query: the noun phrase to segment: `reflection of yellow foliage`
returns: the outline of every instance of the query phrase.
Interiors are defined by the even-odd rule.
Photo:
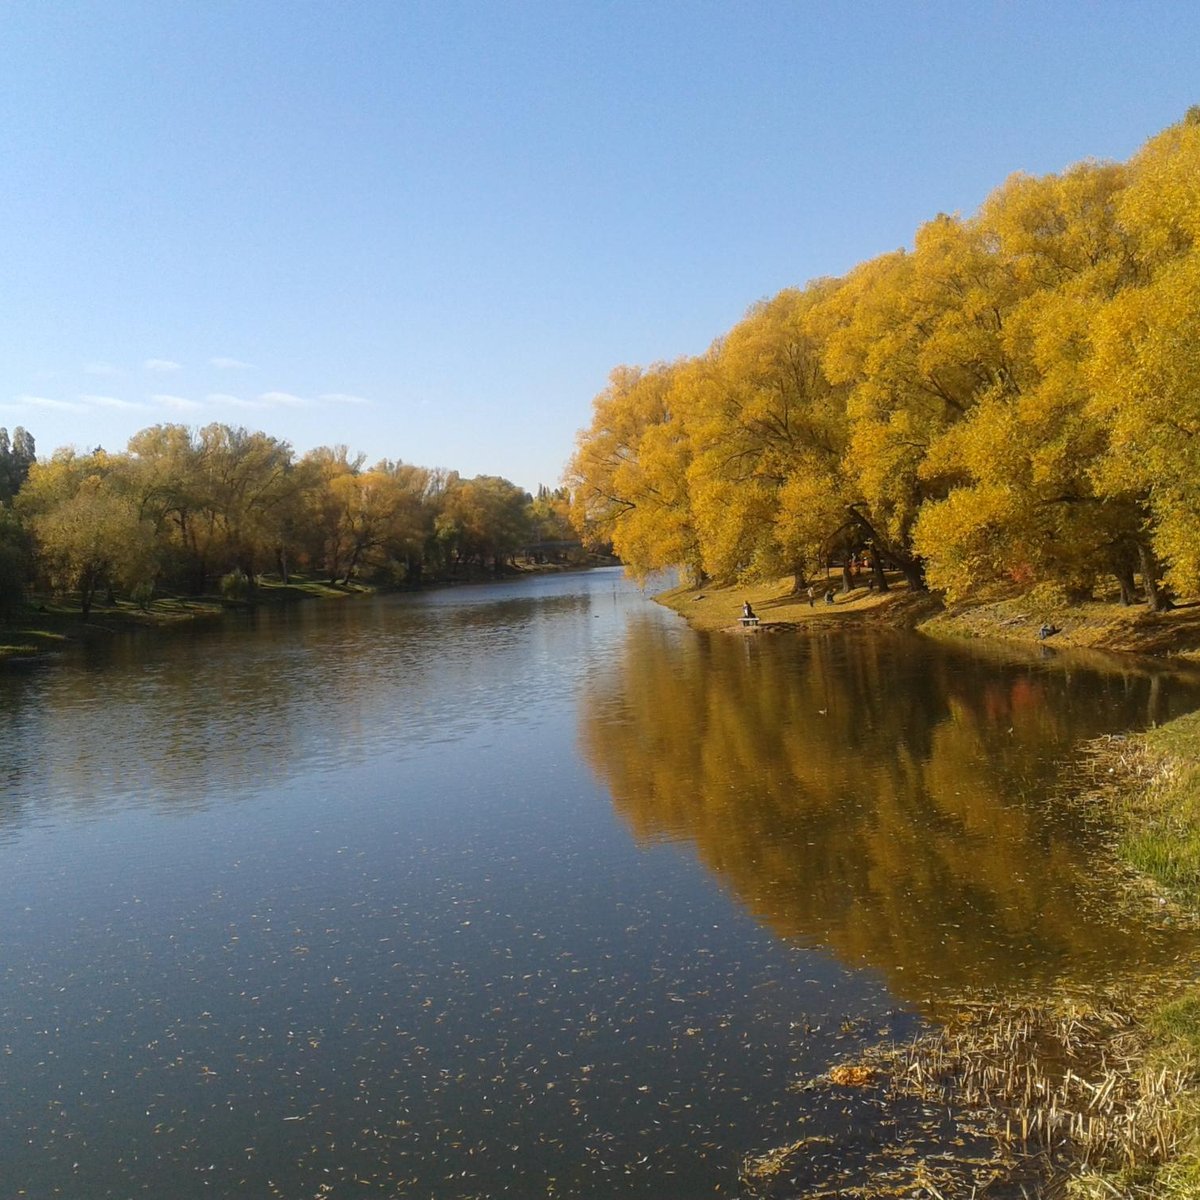
[[[1103,978],[1126,969],[1129,958],[1155,959],[1170,952],[1170,934],[1127,925],[1113,882],[1091,868],[1092,842],[1043,800],[1074,741],[1137,720],[1150,702],[1151,680],[1093,678],[1104,704],[1078,704],[1082,681],[1020,665],[986,665],[918,640],[826,635],[749,644],[724,637],[678,642],[667,630],[650,623],[632,627],[619,673],[593,681],[581,732],[587,756],[611,792],[614,804],[640,838],[690,840],[707,866],[780,935],[831,948],[847,963],[867,963],[886,973],[895,990],[916,1000],[976,985],[1023,986],[1058,977]]]

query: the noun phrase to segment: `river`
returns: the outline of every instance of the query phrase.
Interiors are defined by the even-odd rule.
[[[1143,727],[1200,706],[1198,679],[1150,664],[948,647],[911,635],[866,631],[700,636],[611,570],[405,596],[308,603],[180,633],[121,637],[0,678],[0,1196],[99,1198],[606,1197],[737,1195],[742,1157],[813,1129],[849,1146],[873,1120],[844,1097],[796,1086],[879,1037],[909,1037],[967,989],[992,995],[1101,990],[1132,973],[1171,970],[1196,944],[1148,906],[1131,905],[1105,859],[1111,834],[1098,815],[1064,801],[1064,782],[1084,739]]]

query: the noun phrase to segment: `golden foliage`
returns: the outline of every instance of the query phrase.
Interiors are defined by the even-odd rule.
[[[1200,588],[1200,464],[1193,443],[1200,430],[1200,122],[1190,118],[1155,137],[1128,164],[1084,162],[1050,177],[1012,176],[969,218],[940,215],[917,230],[913,248],[871,258],[840,279],[817,281],[757,305],[703,356],[664,367],[616,370],[571,463],[575,521],[588,537],[610,541],[637,573],[672,564],[724,580],[810,573],[818,564],[869,545],[918,584],[923,562],[930,582],[956,596],[996,578],[1049,582],[1083,595],[1108,573],[1132,596],[1136,573],[1153,605],[1162,566],[1176,590]]]

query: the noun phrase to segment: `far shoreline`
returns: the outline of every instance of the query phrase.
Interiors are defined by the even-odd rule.
[[[34,594],[28,601],[12,607],[9,616],[0,615],[0,670],[52,662],[72,647],[82,643],[97,642],[126,633],[150,630],[168,631],[220,622],[233,615],[315,600],[343,599],[364,596],[414,594],[466,586],[514,582],[536,575],[585,571],[618,564],[608,559],[584,563],[528,563],[504,572],[474,574],[456,579],[439,579],[407,587],[383,587],[353,580],[348,583],[333,583],[322,579],[293,574],[286,583],[273,576],[261,576],[251,599],[228,599],[212,592],[194,597],[158,596],[144,607],[124,598],[111,603],[94,602],[85,621],[77,600]]]

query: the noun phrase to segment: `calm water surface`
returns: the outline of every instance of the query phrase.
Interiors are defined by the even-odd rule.
[[[1186,935],[1127,909],[1109,873],[1095,869],[1109,831],[1054,797],[1082,739],[1144,726],[1200,705],[1197,681],[1145,665],[980,655],[895,635],[699,637],[611,571],[407,597],[306,605],[180,636],[120,640],[50,666],[0,675],[0,1197],[134,1197],[568,1197],[736,1195],[742,1156],[817,1129],[851,1141],[873,1119],[844,1097],[788,1087],[885,1033],[905,1037],[966,988],[1007,995],[1058,987],[1093,992],[1132,970],[1170,971],[1196,949]]]

